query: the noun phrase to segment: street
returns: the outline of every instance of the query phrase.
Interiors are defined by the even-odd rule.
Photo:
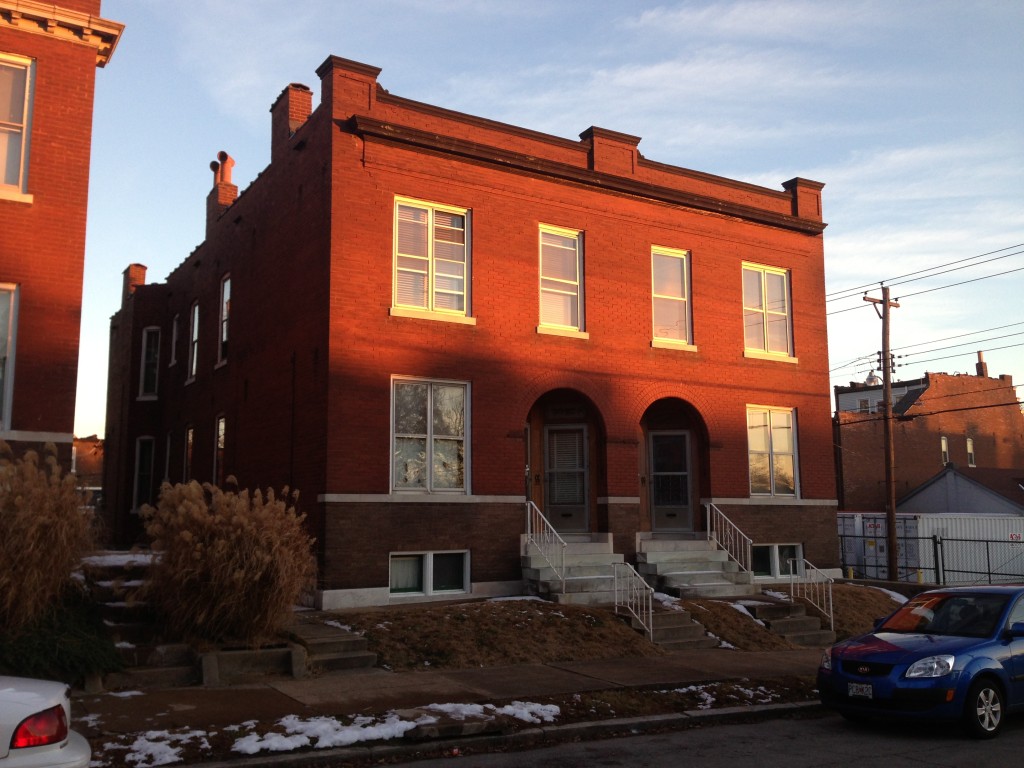
[[[931,766],[943,767],[1000,768],[1017,763],[1024,740],[1024,718],[1010,718],[1002,735],[993,741],[978,741],[965,737],[957,727],[900,725],[880,722],[868,726],[854,725],[833,714],[795,719],[780,719],[748,724],[716,725],[659,734],[572,743],[531,751],[481,755],[468,755],[408,763],[419,768],[460,765],[487,768],[510,768],[556,766],[560,768],[608,768],[640,766],[647,768],[677,768],[682,765],[712,768],[732,768],[742,765],[764,768],[884,768],[901,764],[924,768]]]

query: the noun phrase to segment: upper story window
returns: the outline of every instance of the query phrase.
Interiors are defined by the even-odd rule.
[[[470,255],[468,210],[398,198],[395,205],[394,244],[394,307],[458,316],[469,315]]]
[[[655,247],[652,251],[652,310],[653,326],[652,335],[655,340],[665,341],[680,345],[688,345],[692,343],[690,316],[689,287],[689,252]]]
[[[185,431],[184,447],[183,466],[182,481],[187,484],[192,478],[194,439],[195,435],[193,425],[187,425]]]
[[[468,383],[394,378],[392,395],[392,488],[397,491],[416,490],[427,492],[466,492],[467,463]]]
[[[197,371],[198,343],[199,337],[199,306],[198,302],[194,302],[190,309],[189,332],[188,363],[188,371],[187,380],[191,380],[195,378]]]
[[[751,495],[792,496],[797,495],[796,476],[797,450],[795,423],[795,412],[791,409],[782,409],[754,406],[747,406],[747,419],[750,491]]]
[[[179,315],[175,314],[172,321],[171,330],[171,339],[169,353],[169,367],[175,365],[177,361],[177,349],[179,338]]]
[[[137,437],[136,444],[135,467],[133,497],[133,509],[137,509],[145,504],[153,504],[154,458],[155,440],[148,436]]]
[[[214,434],[215,435],[213,477],[215,484],[219,487],[223,488],[225,479],[225,456],[226,434],[226,418],[222,415],[216,418]]]
[[[584,332],[583,236],[582,232],[541,225],[539,233],[540,265],[540,328],[550,328],[568,331]]]
[[[976,459],[975,455],[974,442],[973,438],[967,438],[966,442],[968,465],[970,467],[976,467]]]
[[[31,59],[0,53],[0,195],[7,191],[6,196],[21,197],[27,194],[27,182],[34,64]]]
[[[156,327],[148,327],[143,330],[142,337],[142,345],[139,393],[139,398],[151,398],[157,396],[159,355],[160,351],[160,329]]]
[[[789,275],[788,271],[751,264],[744,264],[742,270],[744,333],[744,343],[746,351],[774,356],[793,357],[792,337],[792,320],[790,304]]]
[[[17,318],[17,286],[10,284],[0,284],[0,431],[9,430],[11,426],[11,420],[13,393],[13,382],[15,362],[15,349]]]
[[[943,466],[949,463],[950,459],[948,439],[946,436],[940,436],[940,445],[941,461]]]
[[[231,280],[230,275],[225,275],[221,281],[219,326],[218,363],[226,361],[228,351],[229,319],[231,304]]]

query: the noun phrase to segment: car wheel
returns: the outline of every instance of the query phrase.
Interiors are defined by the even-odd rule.
[[[1003,722],[1003,697],[999,686],[991,679],[983,678],[973,682],[969,690],[965,704],[964,717],[964,723],[969,733],[976,738],[993,738],[1001,731]]]

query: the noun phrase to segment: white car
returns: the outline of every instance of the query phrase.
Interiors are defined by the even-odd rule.
[[[91,749],[87,739],[69,728],[70,708],[67,686],[63,683],[15,677],[0,676],[0,768],[87,768],[91,759]]]

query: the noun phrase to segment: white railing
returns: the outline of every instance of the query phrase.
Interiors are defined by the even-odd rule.
[[[533,501],[526,501],[526,526],[527,548],[533,543],[539,553],[553,570],[556,577],[561,583],[562,593],[565,588],[565,557],[566,543],[539,509]]]
[[[790,581],[789,589],[791,598],[794,602],[799,598],[805,599],[824,614],[829,619],[830,629],[834,631],[834,617],[832,595],[832,589],[833,579],[806,560],[789,559]]]
[[[620,614],[620,607],[637,620],[643,628],[649,639],[653,641],[653,590],[633,567],[627,563],[617,562],[613,564],[615,604],[615,612]]]
[[[747,536],[712,502],[705,505],[707,516],[707,535],[709,540],[713,541],[728,553],[729,557],[737,563],[742,571],[750,571],[752,560],[752,540]]]

